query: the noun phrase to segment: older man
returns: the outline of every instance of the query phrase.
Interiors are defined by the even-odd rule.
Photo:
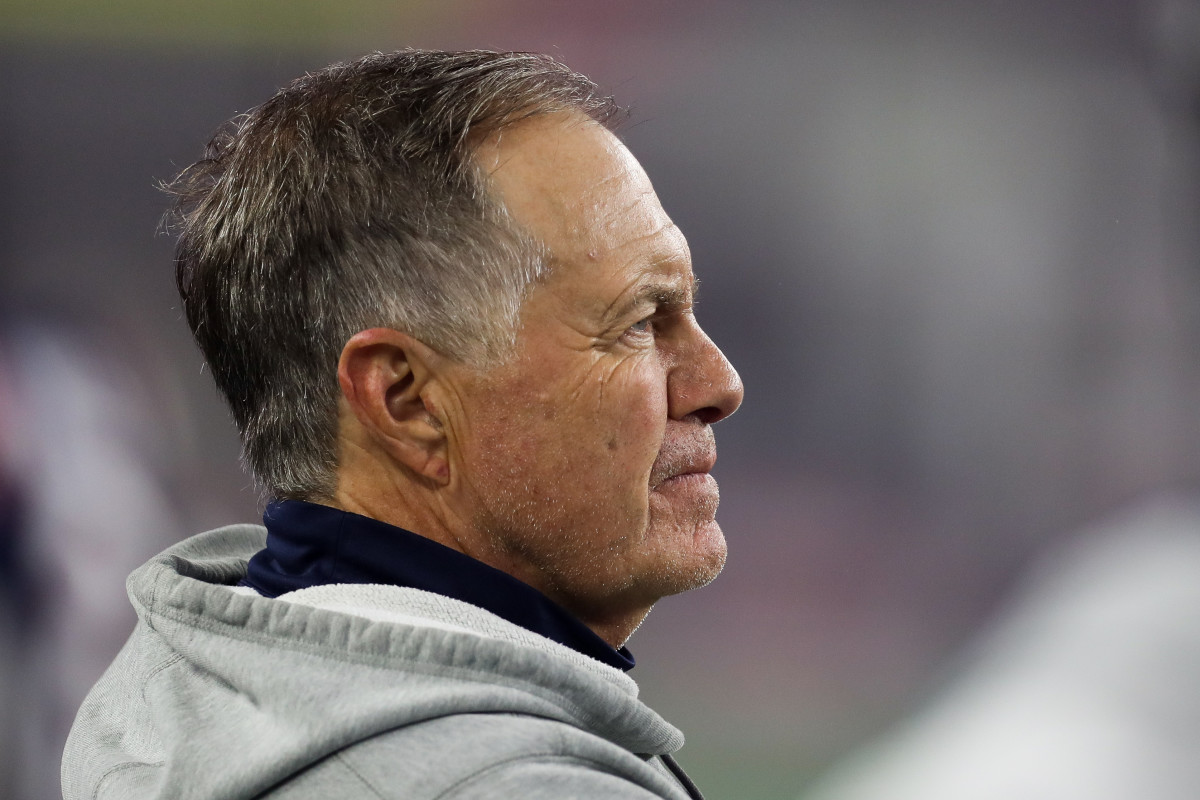
[[[737,375],[693,318],[695,283],[685,240],[663,210],[641,166],[606,127],[616,108],[585,78],[540,55],[403,51],[336,66],[300,79],[213,140],[206,157],[180,176],[178,279],[187,318],[241,431],[246,460],[271,497],[260,526],[231,526],[190,539],[133,573],[129,591],[141,619],[128,645],[85,702],[68,743],[63,770],[65,798],[432,798],[693,797],[699,795],[672,759],[682,735],[637,699],[625,642],[660,597],[709,583],[724,565],[711,425],[735,411],[743,395]]]

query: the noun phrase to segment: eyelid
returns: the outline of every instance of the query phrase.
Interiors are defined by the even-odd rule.
[[[689,304],[685,306],[676,304],[670,305],[660,305],[647,313],[627,328],[626,330],[648,323],[654,323],[658,321],[665,321],[677,316],[688,315],[692,313],[695,304]]]
[[[657,314],[652,314],[642,318],[628,327],[625,332],[643,333],[649,333]],[[646,326],[644,329],[642,326]]]
[[[631,324],[627,325],[621,332],[620,337],[633,336],[639,337],[657,333],[657,323],[682,315],[690,315],[694,308],[696,296],[692,295],[684,303],[679,296],[660,297],[653,307],[645,309],[644,315]]]
[[[620,331],[619,338],[623,340],[631,340],[631,342],[643,342],[656,337],[655,322],[661,313],[657,310],[652,313],[647,314],[631,324],[629,324]]]

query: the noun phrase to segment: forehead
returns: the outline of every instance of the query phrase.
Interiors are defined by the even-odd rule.
[[[477,161],[490,178],[492,187],[515,221],[547,247],[555,266],[570,264],[579,279],[634,281],[639,277],[678,281],[690,290],[692,279],[686,240],[663,209],[646,173],[625,146],[609,130],[575,111],[534,116],[483,142],[476,151]]]

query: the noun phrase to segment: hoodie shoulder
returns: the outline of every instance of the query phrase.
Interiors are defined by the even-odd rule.
[[[563,798],[627,798],[631,800],[684,800],[688,796],[666,770],[659,768],[650,755],[637,755],[609,741],[559,721],[514,714],[462,714],[390,731],[356,744],[330,756],[272,790],[262,800],[312,800],[329,797],[370,800],[469,800],[524,798],[535,800],[559,800]]]
[[[133,573],[127,585],[140,620],[130,640],[82,705],[64,754],[63,781],[65,800],[228,800],[263,796],[263,792],[298,792],[312,782],[347,782],[345,792],[277,795],[281,797],[356,797],[350,785],[392,787],[364,797],[435,797],[492,769],[508,778],[574,763],[570,773],[586,782],[601,774],[620,774],[634,786],[652,786],[661,775],[647,769],[641,754],[671,753],[682,745],[681,733],[637,699],[636,685],[622,673],[578,663],[532,634],[509,631],[482,610],[390,586],[387,614],[371,616],[258,596],[237,590],[248,560],[266,541],[262,527],[242,525],[201,534],[161,554]],[[420,776],[449,783],[428,796],[409,790]],[[394,748],[384,757],[374,755],[377,748]],[[582,787],[576,796],[594,796]]]

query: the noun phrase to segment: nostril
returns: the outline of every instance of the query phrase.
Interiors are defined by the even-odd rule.
[[[712,424],[730,415],[715,406],[709,406],[698,410],[693,415],[701,422],[705,424]]]
[[[731,415],[740,407],[744,394],[743,385],[738,374],[722,355],[721,361],[725,371],[724,380],[709,384],[709,395],[706,399],[709,403],[698,412],[705,423],[712,424]]]

